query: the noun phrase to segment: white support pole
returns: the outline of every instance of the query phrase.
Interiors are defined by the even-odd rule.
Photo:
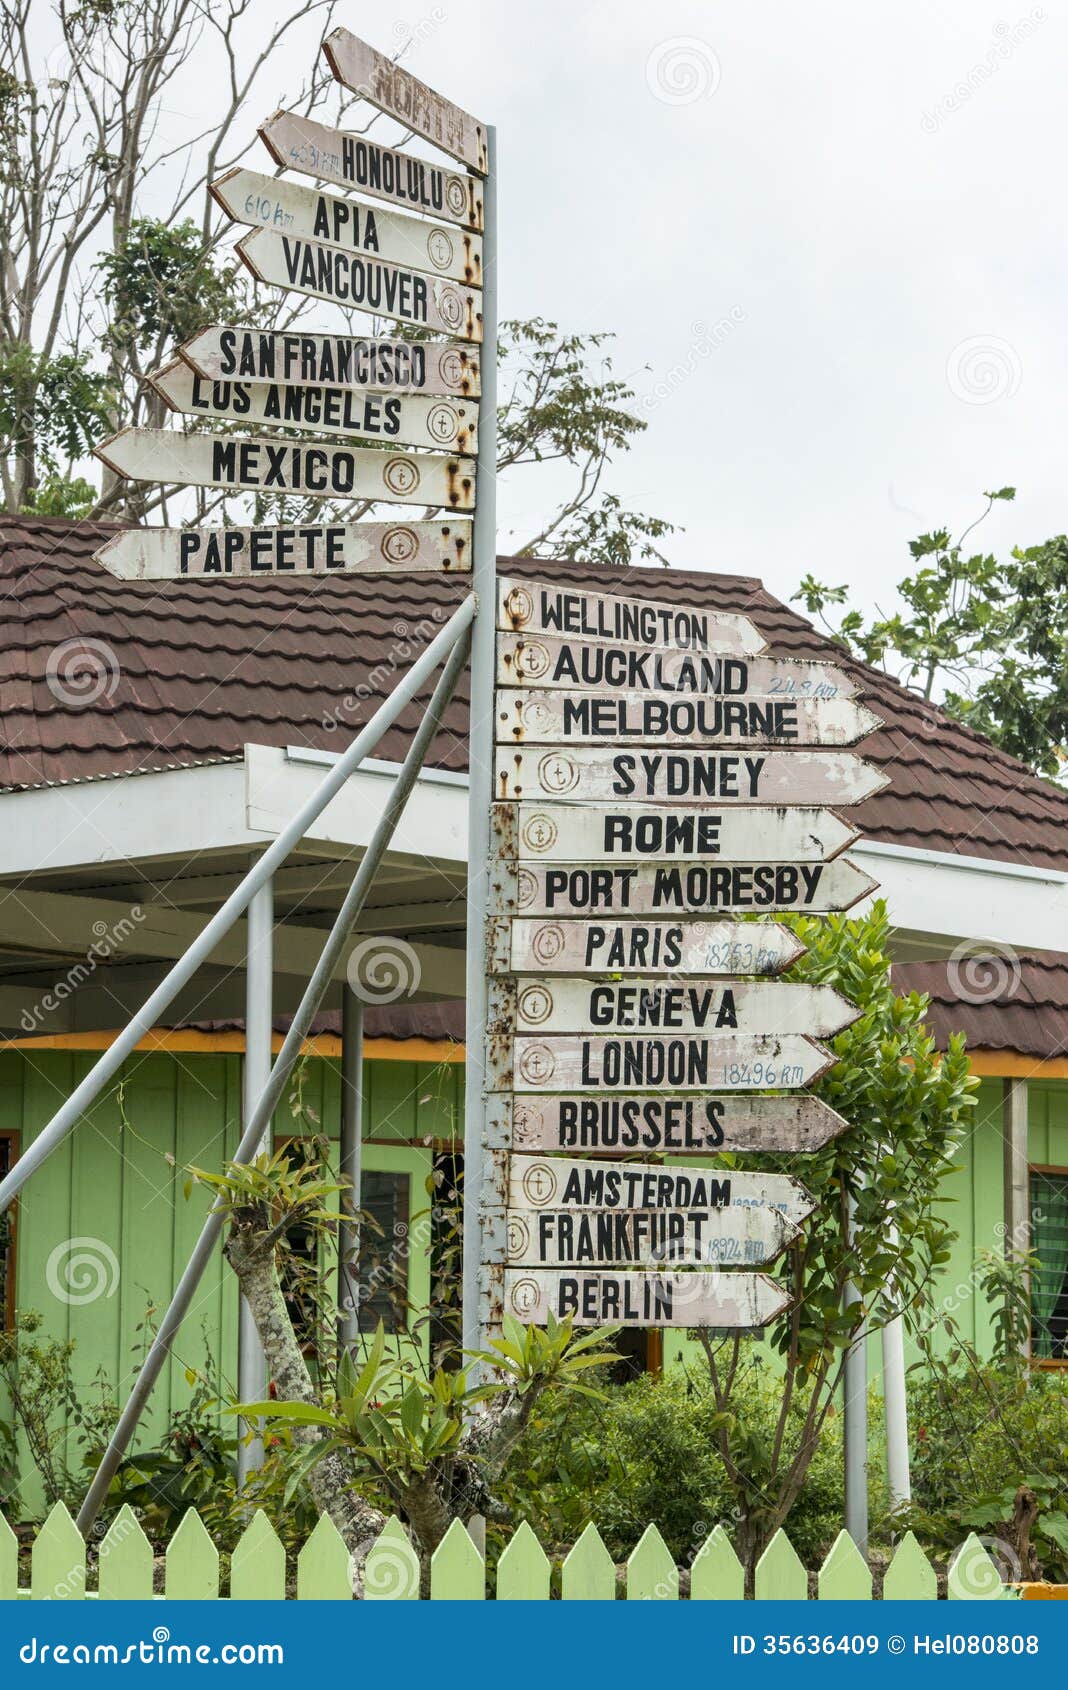
[[[364,1003],[347,984],[343,989],[342,1016],[341,1101],[339,1174],[349,1187],[341,1194],[339,1207],[350,1216],[338,1225],[338,1256],[339,1348],[355,1348],[359,1335],[359,1283],[360,1213],[362,1200],[363,1037]]]
[[[846,1529],[863,1555],[867,1555],[868,1537],[867,1377],[867,1338],[863,1325],[846,1355],[844,1370],[844,1438],[845,1522]],[[844,1306],[851,1307],[859,1301],[859,1292],[850,1282],[845,1289]],[[849,1237],[853,1237],[854,1205],[850,1199],[848,1219]]]
[[[1030,1248],[1029,1177],[1029,1107],[1028,1082],[1026,1078],[1007,1078],[1003,1083],[1003,1174],[1005,1239],[1004,1252],[1007,1259],[1024,1255]],[[1022,1353],[1027,1357],[1030,1353],[1029,1337],[1025,1333],[1021,1346]]]
[[[267,880],[257,891],[249,904],[247,927],[245,1043],[243,1074],[243,1129],[247,1127],[269,1078],[272,1060],[273,958],[274,903],[272,878]],[[240,1402],[264,1401],[267,1394],[266,1363],[256,1326],[244,1297],[240,1299],[238,1343],[238,1392]],[[263,1464],[263,1446],[260,1437],[247,1445],[243,1440],[249,1426],[242,1420],[238,1450],[238,1483],[242,1488],[249,1474]],[[260,1151],[271,1146],[269,1129],[260,1144]]]
[[[468,831],[465,1111],[463,1188],[462,1343],[467,1352],[485,1349],[481,1234],[482,1176],[486,1129],[485,1059],[488,988],[486,947],[489,904],[490,810],[493,794],[495,632],[496,610],[497,299],[498,283],[496,129],[487,126],[487,175],[484,185],[483,290],[483,332],[472,584],[479,603],[472,637],[469,748],[470,769]]]
[[[890,1505],[893,1510],[911,1502],[911,1485],[908,1422],[902,1317],[898,1316],[883,1327],[881,1335],[888,1486]]]

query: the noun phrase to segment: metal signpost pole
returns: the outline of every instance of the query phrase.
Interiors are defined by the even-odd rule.
[[[342,990],[341,1109],[339,1171],[348,1188],[341,1194],[341,1205],[350,1217],[338,1225],[339,1346],[354,1347],[359,1337],[359,1313],[358,1309],[360,1216],[362,1197],[363,1040],[364,1036],[364,1003],[347,983]]]
[[[274,917],[273,880],[268,880],[254,896],[249,906],[247,928],[245,1047],[243,1074],[243,1123],[246,1127],[269,1078],[272,1055],[273,961],[273,931]],[[266,1363],[256,1327],[244,1297],[240,1298],[238,1349],[238,1393],[242,1402],[262,1401],[266,1395]],[[237,1455],[239,1484],[242,1488],[249,1473],[262,1465],[263,1443],[259,1437],[249,1444],[239,1440]],[[261,1143],[260,1150],[270,1145],[269,1132]],[[242,1439],[249,1426],[241,1422]]]
[[[483,1350],[481,1235],[483,1162],[486,1137],[485,1057],[488,990],[487,927],[489,908],[490,810],[493,797],[496,591],[496,505],[498,278],[496,129],[488,126],[488,171],[484,182],[482,394],[477,462],[472,584],[479,603],[472,637],[469,748],[466,1045],[463,1220],[463,1346],[466,1351]]]

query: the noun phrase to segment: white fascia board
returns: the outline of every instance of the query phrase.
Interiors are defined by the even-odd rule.
[[[908,937],[909,954],[918,956],[924,937],[931,940],[930,956],[951,954],[955,944],[981,940],[1022,950],[1068,951],[1068,873],[1022,864],[862,840],[850,847],[849,856],[881,883],[878,895],[886,901],[893,924]]]
[[[191,860],[201,854],[262,846],[265,835],[250,830],[245,821],[244,768],[238,760],[226,763],[150,772],[0,794],[0,876],[43,873],[108,864],[168,859]]]

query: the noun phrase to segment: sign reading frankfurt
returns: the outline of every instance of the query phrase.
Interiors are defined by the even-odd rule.
[[[544,688],[592,687],[597,689],[736,697],[745,696],[787,700],[832,700],[853,697],[857,689],[844,670],[833,665],[786,658],[733,656],[676,649],[651,649],[646,646],[607,644],[555,636],[499,632],[497,638],[497,682],[500,687],[533,686]]]
[[[824,861],[839,855],[858,835],[858,831],[829,810],[818,808],[747,809],[739,807],[668,810],[621,804],[611,808],[503,803],[492,806],[491,828],[497,856],[580,863],[716,858],[738,861],[758,852],[766,861]]]
[[[306,496],[439,505],[466,512],[474,508],[475,461],[436,455],[402,455],[370,448],[354,448],[277,439],[201,434],[184,435],[155,429],[126,428],[94,448],[95,454],[118,474],[139,480],[302,494]]]
[[[236,251],[258,280],[305,296],[329,301],[477,343],[482,339],[481,293],[442,278],[388,264],[338,248],[258,228],[237,244]]]
[[[173,410],[196,416],[239,420],[251,424],[294,427],[404,445],[471,454],[477,449],[477,405],[472,401],[403,396],[334,387],[295,386],[228,379],[211,380],[198,375],[183,360],[176,360],[147,378]]]
[[[249,327],[210,327],[201,331],[179,349],[180,356],[197,374],[212,380],[233,378],[295,386],[323,386],[471,398],[480,392],[479,354],[470,348],[435,342],[389,340],[257,330]]]
[[[331,183],[355,189],[372,197],[476,231],[482,230],[483,202],[481,183],[475,178],[443,169],[424,159],[382,146],[361,135],[339,132],[293,112],[277,111],[259,127],[260,136],[276,163]]]
[[[504,1310],[526,1324],[545,1324],[550,1314],[559,1320],[570,1319],[575,1326],[622,1325],[636,1327],[711,1327],[747,1330],[760,1329],[788,1309],[792,1300],[787,1289],[764,1274],[695,1269],[690,1271],[597,1271],[512,1268],[504,1272]]]
[[[510,1263],[541,1265],[604,1265],[711,1264],[733,1267],[763,1265],[774,1260],[800,1233],[774,1208],[686,1208],[676,1210],[582,1211],[526,1209],[517,1202],[509,1211],[506,1230],[505,1259]]]
[[[323,41],[323,51],[336,80],[473,170],[485,174],[488,166],[486,126],[414,77],[409,71],[346,30],[338,27]]]
[[[744,616],[663,602],[586,592],[544,583],[498,578],[498,626],[504,630],[581,636],[585,639],[681,649],[686,651],[744,655],[761,653],[766,643],[752,622]]]
[[[646,863],[615,867],[560,864],[554,866],[518,861],[512,875],[507,864],[498,865],[502,905],[521,915],[648,915],[794,911],[820,914],[848,909],[877,889],[877,884],[845,857],[830,863]]]
[[[663,1154],[779,1151],[797,1153],[816,1150],[847,1129],[848,1123],[820,1099],[812,1096],[682,1096],[658,1095],[592,1096],[577,1094],[495,1098],[489,1121],[493,1144],[528,1152],[581,1151],[607,1157],[629,1156],[640,1151]]]
[[[126,530],[116,535],[93,555],[114,575],[126,580],[187,579],[215,580],[228,576],[282,576],[353,571],[376,574],[397,571],[469,572],[471,565],[471,523],[460,518],[447,523],[423,522],[407,524],[364,522],[351,525],[185,529],[147,528]]]
[[[552,799],[569,803],[631,798],[655,803],[729,802],[783,805],[857,804],[886,787],[889,778],[879,769],[850,752],[820,751],[720,752],[686,749],[671,752],[558,747],[543,743],[520,748],[498,747],[496,762],[496,794],[499,799]]]
[[[482,244],[480,236],[304,187],[291,181],[265,175],[239,166],[232,169],[210,185],[211,195],[233,221],[293,237],[336,246],[377,260],[450,278],[472,287],[481,285]]]
[[[490,948],[491,965],[497,973],[514,974],[548,967],[559,973],[583,975],[603,970],[626,974],[661,969],[675,975],[772,975],[780,972],[805,952],[805,947],[788,928],[776,923],[726,922],[559,921],[505,918],[494,920]]]

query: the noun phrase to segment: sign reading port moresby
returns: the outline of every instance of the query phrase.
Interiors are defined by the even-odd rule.
[[[504,1266],[504,1309],[524,1321],[570,1317],[580,1324],[759,1327],[789,1306],[786,1288],[748,1269],[775,1262],[816,1205],[801,1185],[783,1175],[631,1162],[634,1156],[814,1150],[845,1129],[846,1123],[817,1098],[793,1096],[834,1063],[825,1043],[860,1013],[831,987],[775,978],[804,955],[800,939],[766,914],[846,909],[876,887],[842,855],[857,831],[828,806],[857,803],[887,784],[881,772],[848,749],[881,725],[846,672],[834,664],[770,652],[752,619],[735,611],[590,591],[565,583],[506,579],[498,583],[496,798],[492,816],[496,902],[488,937],[489,1203],[483,1224],[484,1260]]]

